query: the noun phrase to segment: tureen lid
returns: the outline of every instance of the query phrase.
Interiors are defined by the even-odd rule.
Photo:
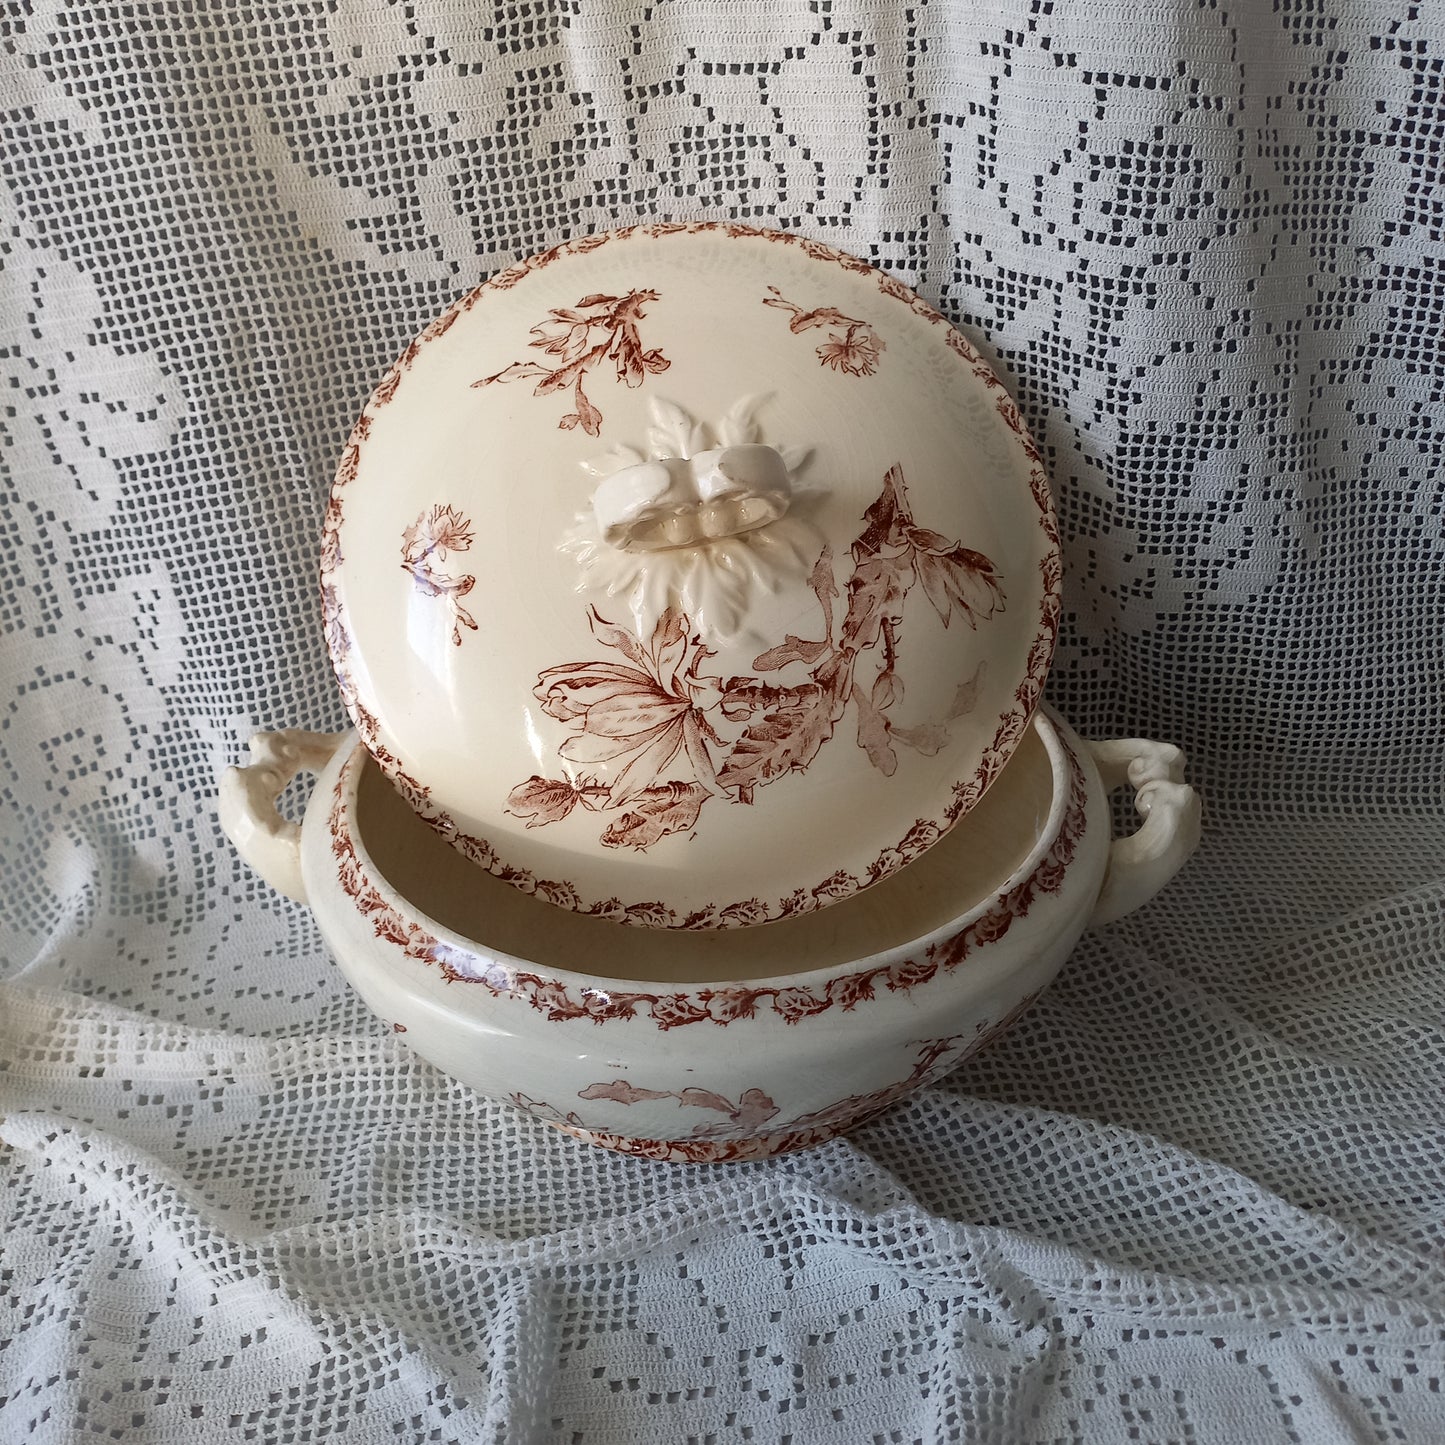
[[[321,592],[330,652],[346,704],[365,744],[415,809],[481,867],[564,906],[647,926],[737,927],[812,910],[876,882],[923,852],[973,806],[1003,767],[1038,701],[1058,630],[1060,559],[1043,464],[1003,386],[957,332],[907,288],[858,260],[795,235],[714,224],[643,226],[577,239],[500,273],[459,301],[410,345],[372,396],[343,454],[326,515]]]

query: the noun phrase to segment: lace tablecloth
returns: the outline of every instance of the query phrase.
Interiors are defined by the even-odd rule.
[[[1,19],[0,308],[0,1440],[922,1442],[1427,1442],[1445,1439],[1445,1008],[1442,999],[1442,518],[1445,20],[1432,6],[1284,0],[1272,5],[661,0],[651,4],[153,4],[72,10],[35,0]],[[319,519],[338,449],[372,384],[419,327],[485,274],[562,238],[643,217],[740,219],[824,238],[900,276],[956,321],[1004,375],[1048,457],[1067,547],[1065,627],[1049,695],[1082,731],[1179,741],[1207,803],[1205,846],[1183,877],[1145,912],[1086,938],[1055,986],[1006,1041],[845,1140],[773,1162],[727,1167],[657,1165],[594,1151],[467,1093],[409,1055],[340,982],[310,917],[251,878],[216,829],[214,779],[257,727],[340,725],[313,594]]]

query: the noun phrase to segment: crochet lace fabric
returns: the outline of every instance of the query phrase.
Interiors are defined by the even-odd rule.
[[[0,1439],[237,1442],[1000,1442],[1431,1442],[1445,1439],[1445,1007],[1442,1003],[1442,619],[1445,15],[1420,3],[837,0],[324,4],[173,0],[86,9],[29,0],[0,20],[0,931]],[[1184,875],[1142,913],[1086,937],[1057,983],[1005,1041],[844,1140],[766,1164],[662,1165],[602,1153],[477,1098],[413,1057],[343,984],[309,915],[256,880],[217,831],[214,782],[258,727],[342,725],[314,595],[321,512],[340,446],[369,391],[411,336],[480,278],[565,237],[645,218],[742,220],[822,238],[897,275],[956,322],[999,370],[1046,454],[1066,549],[1064,629],[1048,695],[1082,732],[1179,742],[1206,803],[1205,844]]]

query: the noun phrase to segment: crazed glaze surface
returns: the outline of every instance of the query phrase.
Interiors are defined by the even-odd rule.
[[[658,927],[707,931],[797,916],[850,896],[917,858],[975,805],[1006,763],[1036,704],[1057,635],[1059,560],[1052,506],[1040,460],[1003,388],[960,336],[907,289],[851,258],[791,235],[700,225],[640,227],[570,243],[500,275],[462,300],[409,348],[373,396],[342,458],[327,515],[321,573],[328,642],[347,705],[366,746],[414,807],[470,859],[501,879],[588,915]],[[690,537],[688,546],[642,552],[607,545],[607,505],[579,535],[597,479],[639,467],[637,538]],[[789,470],[789,506],[769,462],[712,513],[716,451],[773,445]],[[697,461],[705,486],[666,460]]]

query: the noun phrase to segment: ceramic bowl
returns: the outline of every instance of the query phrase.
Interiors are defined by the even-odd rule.
[[[344,451],[327,510],[321,553],[322,600],[332,665],[360,738],[405,799],[481,871],[595,918],[692,932],[744,927],[808,912],[866,889],[932,846],[979,802],[1024,734],[1050,664],[1059,620],[1060,551],[1045,469],[1008,392],[963,336],[902,284],[854,258],[793,234],[698,223],[642,226],[580,238],[504,271],[461,299],[410,345],[373,394]]]
[[[354,734],[268,733],[253,739],[251,765],[227,772],[221,790],[221,821],[245,858],[280,891],[308,902],[341,969],[366,1002],[417,1053],[465,1085],[598,1145],[660,1160],[748,1160],[815,1145],[860,1122],[954,1067],[1006,1027],[1052,979],[1085,928],[1111,921],[1151,898],[1189,856],[1198,840],[1199,806],[1176,748],[1140,740],[1084,743],[1058,718],[1041,709],[997,782],[963,825],[881,883],[836,905],[744,931],[683,934],[641,930],[577,913],[481,874],[430,831],[392,790]],[[300,827],[275,811],[282,788],[303,768],[320,774]],[[1108,790],[1131,785],[1143,825],[1128,837],[1112,839]]]

